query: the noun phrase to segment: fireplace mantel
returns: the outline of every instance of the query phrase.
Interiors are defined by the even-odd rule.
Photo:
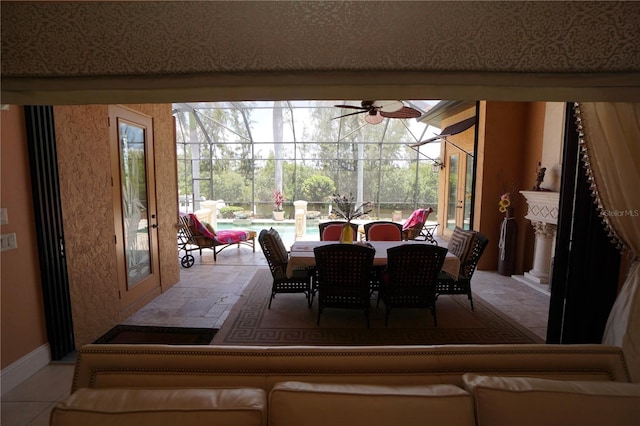
[[[529,272],[525,272],[523,276],[514,276],[512,277],[548,294],[549,290],[550,267],[552,262],[552,255],[555,244],[555,238],[559,209],[559,192],[543,191],[519,191],[526,198],[528,205],[526,219],[530,220],[535,232],[535,250],[533,264],[533,268]]]
[[[557,225],[558,214],[559,210],[559,192],[543,191],[519,191],[526,198],[528,205],[527,215],[524,217],[534,222],[542,222]]]

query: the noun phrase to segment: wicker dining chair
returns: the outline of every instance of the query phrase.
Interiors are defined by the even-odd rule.
[[[321,315],[325,308],[362,309],[365,315],[367,325],[369,329],[370,288],[370,275],[372,271],[375,251],[373,248],[355,244],[330,244],[314,248],[318,302],[318,313],[317,322],[319,326]]]
[[[277,231],[272,228],[268,230],[263,229],[258,236],[258,240],[268,264],[273,278],[272,289],[268,307],[270,310],[272,301],[277,293],[305,293],[310,309],[313,301],[312,282],[313,271],[310,269],[294,269],[292,277],[288,277],[286,273],[289,255]]]
[[[390,312],[393,308],[422,308],[429,309],[433,315],[434,323],[437,327],[436,304],[436,282],[441,271],[448,249],[432,245],[417,243],[388,248],[387,253],[387,269],[381,280],[378,296],[378,304],[381,299],[386,307],[385,320],[387,326]]]
[[[473,302],[471,286],[471,280],[478,263],[478,262],[489,242],[488,238],[477,231],[475,239],[467,259],[461,259],[461,264],[458,277],[457,279],[453,277],[445,272],[440,272],[436,285],[436,298],[443,294],[455,295],[462,294],[466,294],[470,303],[471,308],[473,311]]]

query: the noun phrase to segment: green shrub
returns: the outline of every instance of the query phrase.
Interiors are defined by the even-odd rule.
[[[240,211],[241,211],[245,210],[241,207],[237,206],[226,206],[228,207],[224,207],[220,208],[220,214],[222,218],[229,219],[234,219],[235,217],[234,213]]]

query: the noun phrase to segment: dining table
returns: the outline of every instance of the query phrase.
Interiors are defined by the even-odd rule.
[[[315,257],[314,248],[325,245],[338,243],[335,241],[296,241],[291,247],[286,273],[288,277],[292,277],[294,269],[301,269],[315,266]],[[419,241],[410,240],[408,241],[380,241],[356,242],[353,244],[363,244],[371,246],[375,249],[374,266],[383,266],[387,264],[387,249],[401,245],[414,244],[428,244],[430,243]],[[442,269],[440,269],[457,279],[460,267],[460,259],[452,253],[447,252]]]

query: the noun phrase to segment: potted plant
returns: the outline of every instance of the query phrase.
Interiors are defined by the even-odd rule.
[[[282,205],[285,199],[284,196],[281,191],[277,190],[276,189],[273,193],[274,197],[274,205],[275,207],[273,212],[273,216],[274,220],[280,221],[284,220],[284,211],[282,207]]]

